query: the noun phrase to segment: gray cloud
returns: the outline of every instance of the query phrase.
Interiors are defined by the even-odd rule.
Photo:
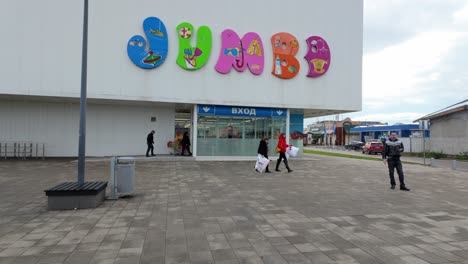
[[[364,50],[370,52],[398,43],[410,38],[416,34],[425,31],[429,28],[433,30],[443,30],[449,27],[454,27],[452,18],[453,14],[462,8],[467,2],[463,0],[409,0],[364,0]]]

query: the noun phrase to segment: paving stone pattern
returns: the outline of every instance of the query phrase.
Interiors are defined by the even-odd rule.
[[[63,161],[0,161],[0,263],[89,263],[96,264],[125,263],[316,263],[324,264],[387,263],[393,264],[468,263],[468,177],[466,173],[414,165],[404,165],[410,192],[390,190],[386,167],[381,162],[310,155],[314,159],[289,161],[294,171],[268,174],[258,174],[253,169],[253,162],[226,162],[166,161],[150,160],[137,162],[136,193],[133,197],[114,201],[108,200],[97,209],[66,211],[46,211],[46,199],[43,190],[60,182],[75,180],[77,162]],[[106,161],[87,162],[87,180],[108,180],[110,166]]]

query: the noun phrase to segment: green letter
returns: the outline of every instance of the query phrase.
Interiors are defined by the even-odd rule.
[[[194,28],[189,22],[185,22],[178,25],[176,29],[179,41],[179,51],[178,56],[176,61],[178,65],[184,69],[189,70],[195,70],[199,69],[205,65],[209,57],[211,51],[212,43],[212,34],[210,28],[206,26],[199,27],[197,34],[197,42],[195,47],[191,47],[191,38],[194,33]]]

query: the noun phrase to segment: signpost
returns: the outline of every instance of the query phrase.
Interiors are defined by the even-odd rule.
[[[428,128],[428,120],[419,120],[419,129],[422,130],[423,142],[423,161],[425,166],[426,164],[426,158],[425,151],[426,153],[425,140],[425,132]]]

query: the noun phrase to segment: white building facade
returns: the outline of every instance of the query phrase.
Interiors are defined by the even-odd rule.
[[[275,0],[265,2],[241,0],[233,2],[217,1],[190,1],[166,2],[154,0],[135,1],[125,0],[90,0],[89,14],[88,69],[87,93],[88,98],[86,155],[90,156],[143,155],[146,149],[146,134],[155,129],[155,154],[169,154],[179,151],[173,147],[184,132],[190,132],[194,156],[255,156],[259,140],[265,136],[276,139],[279,133],[287,133],[289,142],[302,146],[303,118],[361,110],[363,0],[349,1],[332,0],[326,1],[312,0],[298,3]],[[77,156],[81,67],[81,54],[83,19],[83,1],[43,0],[19,0],[9,2],[0,9],[0,30],[3,42],[0,51],[0,142],[44,142],[46,156]],[[274,152],[275,139],[269,145]]]

